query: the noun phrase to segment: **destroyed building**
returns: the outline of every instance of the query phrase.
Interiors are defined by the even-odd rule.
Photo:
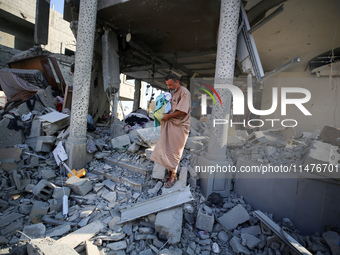
[[[58,17],[44,0],[24,0],[27,12],[9,0],[1,4],[1,55],[0,84],[8,102],[0,112],[0,173],[1,177],[0,200],[0,254],[207,254],[340,254],[339,191],[340,136],[338,99],[339,63],[338,54],[340,42],[338,22],[340,1],[268,0],[223,0],[145,1],[65,0],[63,22],[69,22],[77,47],[70,49],[63,43],[57,55],[50,43],[51,23],[58,23]],[[154,127],[153,115],[139,108],[142,99],[142,82],[165,91],[164,77],[170,71],[178,75],[182,85],[190,90],[193,101],[199,102],[199,110],[192,114],[190,132],[179,167],[179,179],[172,188],[166,189],[163,184],[165,168],[149,159],[160,135],[160,127]],[[116,118],[122,74],[135,81],[134,108],[122,121]],[[8,38],[13,38],[17,45],[7,47]],[[20,25],[28,30],[23,34],[20,30]],[[74,62],[74,74],[69,70]],[[27,15],[34,9],[34,15]]]

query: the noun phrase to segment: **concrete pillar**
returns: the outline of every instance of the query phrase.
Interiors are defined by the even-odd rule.
[[[89,0],[85,1],[80,1],[79,19],[77,37],[77,42],[75,63],[74,82],[72,101],[72,107],[70,129],[70,135],[66,144],[69,159],[68,164],[72,170],[74,168],[78,169],[85,167],[87,160],[86,142],[87,122],[91,77],[91,71],[93,55],[95,29],[96,25],[97,5],[97,0]]]
[[[237,42],[237,35],[239,15],[240,5],[240,0],[222,0],[221,5],[219,29],[217,53],[214,86],[221,98],[223,105],[213,106],[212,113],[212,119],[227,119],[229,122],[231,105],[231,92],[227,89],[223,88],[224,85],[233,83],[234,70]],[[233,163],[227,161],[226,157],[228,130],[229,125],[216,125],[210,132],[208,147],[208,151],[206,155],[198,158],[197,165],[202,166],[221,166],[221,167],[230,165]],[[202,192],[206,196],[214,192],[220,193],[223,196],[228,196],[231,188],[231,174],[223,172],[218,174],[217,172],[213,174],[205,173],[200,173]]]
[[[135,81],[135,85],[134,98],[133,111],[137,110],[139,108],[140,104],[141,87],[141,79],[136,79]]]

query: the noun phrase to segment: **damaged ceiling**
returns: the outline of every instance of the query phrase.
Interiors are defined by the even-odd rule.
[[[220,7],[221,0],[189,0],[175,1],[159,0],[131,1],[115,0],[106,1],[98,0],[98,26],[110,26],[118,35],[120,43],[119,53],[122,72],[133,78],[139,78],[157,87],[164,88],[163,77],[171,70],[180,75],[183,83],[188,84],[189,79],[194,75],[201,77],[214,77],[215,68]],[[251,28],[283,3],[284,11],[252,33],[253,34],[264,72],[269,72],[286,63],[296,57],[300,57],[300,62],[286,71],[293,72],[305,72],[308,68],[308,62],[315,57],[340,45],[340,38],[336,34],[339,9],[339,1],[333,0],[315,1],[311,2],[307,0],[277,0],[273,1],[265,0],[251,0],[243,2]],[[64,19],[71,21],[76,18],[79,7],[79,0],[66,0]],[[241,66],[238,62],[235,69],[235,76],[243,75]]]

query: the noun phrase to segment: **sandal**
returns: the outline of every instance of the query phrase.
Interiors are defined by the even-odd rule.
[[[168,182],[171,176],[171,172],[169,171],[167,171],[167,173],[163,179],[164,182]]]
[[[177,179],[177,177],[173,177],[169,178],[169,179],[164,185],[165,188],[170,188],[176,183]]]

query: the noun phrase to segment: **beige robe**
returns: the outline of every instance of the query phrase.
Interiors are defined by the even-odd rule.
[[[159,139],[151,156],[151,160],[156,162],[163,166],[170,171],[177,172],[177,168],[183,153],[184,147],[189,134],[190,128],[190,122],[191,100],[190,92],[186,88],[181,86],[179,90],[174,93],[172,93],[171,106],[172,107],[170,113],[177,111],[175,110],[181,111],[187,114],[176,118],[171,118],[166,121],[161,121],[161,134]]]

